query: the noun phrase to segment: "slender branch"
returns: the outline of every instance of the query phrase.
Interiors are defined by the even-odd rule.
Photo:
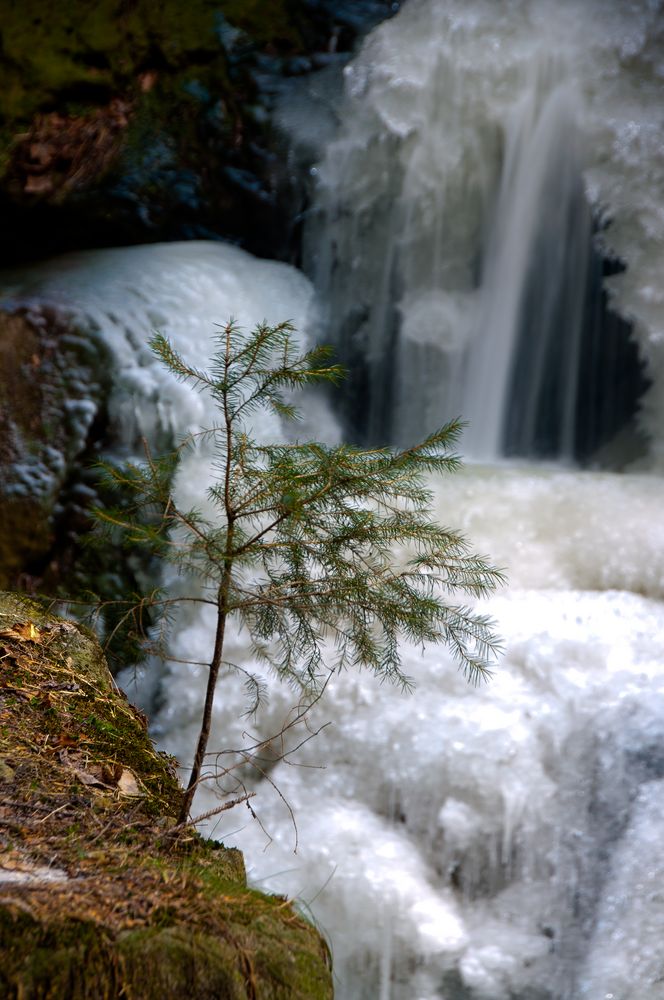
[[[257,793],[254,791],[228,801],[219,806],[205,812],[195,817],[179,823],[168,831],[169,836],[176,833],[190,826],[196,826],[200,823],[234,807],[255,797]]]

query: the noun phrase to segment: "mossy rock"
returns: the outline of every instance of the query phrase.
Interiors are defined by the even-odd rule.
[[[81,246],[113,244],[211,234],[211,226],[234,228],[251,204],[254,187],[264,215],[271,209],[261,180],[254,176],[250,186],[237,185],[224,169],[232,167],[247,173],[265,166],[252,150],[258,134],[250,109],[256,98],[250,68],[255,51],[287,56],[304,50],[303,30],[310,26],[306,5],[298,0],[271,0],[271,4],[222,2],[215,0],[161,0],[72,0],[68,4],[28,0],[8,6],[0,26],[3,60],[0,69],[0,207],[13,236],[10,245],[0,247],[9,262]]]
[[[338,5],[329,0],[193,0],[72,0],[65,4],[47,0],[6,3],[0,23],[0,208],[9,237],[0,240],[0,259],[11,264],[78,248],[178,239],[220,237],[237,242],[258,255],[290,259],[296,254],[293,215],[292,169],[272,117],[274,94],[285,76],[311,71],[316,59],[351,50],[363,19],[393,12],[389,0],[364,0]]]
[[[0,997],[19,1000],[116,1000],[168,1000],[187,996],[193,1000],[320,1000],[333,996],[328,951],[319,934],[282,898],[268,896],[246,888],[242,854],[175,825],[182,794],[171,759],[154,750],[143,717],[116,688],[94,635],[82,626],[59,618],[41,605],[18,595],[0,593]]]
[[[50,0],[21,0],[3,11],[2,36],[4,58],[0,78],[4,85],[0,97],[0,116],[6,120],[27,121],[37,112],[61,109],[66,101],[74,107],[106,102],[112,94],[136,84],[136,75],[150,66],[175,70],[225,56],[220,18],[244,32],[247,43],[276,52],[300,52],[306,44],[305,37],[312,41],[311,15],[302,0],[190,0],[186,5],[179,0],[163,0],[157,5],[151,0],[70,0],[66,5]]]

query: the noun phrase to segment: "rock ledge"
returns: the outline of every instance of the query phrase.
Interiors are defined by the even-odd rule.
[[[247,889],[241,853],[192,834],[172,834],[181,794],[172,760],[157,752],[148,737],[144,719],[117,690],[95,637],[81,626],[59,619],[30,600],[0,592],[0,995],[8,1000],[112,1000],[167,1000],[186,996],[192,1000],[323,1000],[332,996],[328,951],[321,937],[286,901]]]

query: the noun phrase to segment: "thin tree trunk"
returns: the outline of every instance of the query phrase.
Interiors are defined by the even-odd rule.
[[[220,668],[222,663],[227,613],[227,606],[231,572],[231,559],[227,557],[223,575],[217,597],[217,623],[213,656],[210,663],[202,721],[188,785],[184,794],[178,818],[178,825],[185,824],[188,820],[195,791],[200,778],[208,743],[210,733],[215,692]]]
[[[217,595],[217,622],[214,651],[209,670],[205,702],[198,741],[188,785],[184,794],[177,824],[184,824],[189,820],[190,810],[205,758],[210,732],[215,691],[222,660],[234,551],[233,544],[235,513],[232,507],[230,490],[232,463],[232,430],[233,418],[229,410],[227,388],[223,389],[223,410],[225,426],[226,447],[224,479],[224,504],[227,526],[223,572]],[[231,355],[231,329],[229,324],[226,328],[225,368],[226,378],[228,377]]]

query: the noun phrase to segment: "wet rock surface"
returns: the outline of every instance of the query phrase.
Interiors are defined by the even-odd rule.
[[[224,238],[237,242],[259,255],[286,258],[295,254],[288,191],[290,179],[287,152],[272,119],[275,93],[284,80],[316,72],[351,51],[360,33],[399,7],[384,0],[340,4],[318,0],[277,0],[268,4],[196,0],[184,6],[174,0],[155,5],[148,0],[105,0],[94,5],[85,0],[48,8],[38,0],[29,0],[12,8],[0,28],[4,59],[0,77],[0,208],[6,223],[0,243],[0,264],[32,260],[70,249],[187,238]]]
[[[80,332],[51,308],[34,308],[0,313],[0,586],[29,584],[29,577],[41,578],[58,567],[52,564],[76,529],[76,523],[95,492],[81,478],[80,469],[90,457],[104,423],[103,415],[108,391],[108,357],[102,342]],[[55,535],[60,534],[59,545],[55,544]]]

